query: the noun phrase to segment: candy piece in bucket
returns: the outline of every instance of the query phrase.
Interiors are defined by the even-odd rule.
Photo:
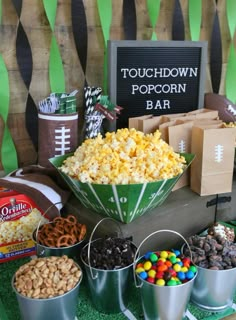
[[[205,236],[196,235],[189,237],[188,241],[190,245],[191,250],[194,263],[198,266],[203,268],[215,270],[222,270],[231,269],[236,267],[236,245],[234,242],[228,241],[225,238],[218,235],[209,235]],[[185,247],[183,251],[185,255],[189,255],[189,249]]]
[[[77,221],[76,217],[71,214],[66,217],[58,217],[54,218],[51,222],[42,225],[39,229],[34,232],[36,232],[35,237],[39,244],[50,247],[55,247],[59,248],[64,247],[68,247],[77,243],[83,240],[85,236],[86,232],[86,225],[81,224]]]
[[[194,278],[194,277],[198,269],[194,266],[189,258],[182,255],[179,250],[174,250],[170,251],[164,250],[160,252],[150,252],[145,255],[140,259],[136,265],[135,270],[136,274],[142,279],[154,284],[161,286],[175,286],[186,282]],[[155,257],[155,259],[152,258]]]
[[[103,239],[99,239],[93,242],[92,242],[90,250],[90,261],[91,267],[104,270],[112,270],[119,269],[123,268],[132,264],[134,259],[134,246],[133,246],[130,238],[122,238],[106,237]],[[87,250],[82,250],[82,257],[87,264],[89,264],[88,259],[88,254]]]

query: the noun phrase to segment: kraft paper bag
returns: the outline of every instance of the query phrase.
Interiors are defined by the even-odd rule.
[[[182,117],[180,118],[185,117],[186,113],[175,113],[177,114],[172,114],[162,115],[162,123],[167,122],[174,121],[176,119]]]
[[[234,158],[235,150],[234,146],[235,138],[235,133],[234,128],[224,128],[223,125],[217,125],[205,126],[193,126],[192,131],[191,153],[195,154],[195,158],[190,168],[190,188],[195,192],[202,196],[225,193],[232,192],[232,186],[234,163]]]
[[[174,125],[175,123],[175,121],[168,121],[170,122],[166,122],[159,125],[159,130],[161,134],[161,139],[165,141],[165,142],[169,144],[169,133],[168,129],[169,127]]]
[[[137,130],[140,130],[139,126],[140,124],[139,120],[143,120],[148,119],[153,117],[153,115],[151,114],[149,115],[145,115],[137,117],[133,117],[128,119],[128,123],[129,129],[133,128]]]
[[[219,114],[217,110],[213,110],[205,108],[201,108],[203,109],[199,109],[189,112],[188,111],[188,115],[195,115],[197,119],[198,118],[200,118],[204,119],[202,118],[213,119],[219,119]]]
[[[145,134],[154,132],[158,129],[161,122],[162,116],[144,115],[144,116],[129,118],[129,130],[130,128],[134,128],[137,130],[144,132]]]
[[[152,133],[159,129],[159,126],[161,122],[162,116],[156,116],[151,118],[138,120],[138,124],[139,130],[145,133],[145,134]]]
[[[191,144],[192,130],[193,122],[189,121],[181,124],[176,121],[175,125],[171,126],[168,127],[169,145],[173,147],[174,151],[180,153],[190,153],[191,151]],[[188,168],[181,177],[176,184],[172,190],[173,191],[177,190],[185,186],[189,186],[190,184],[190,168]]]

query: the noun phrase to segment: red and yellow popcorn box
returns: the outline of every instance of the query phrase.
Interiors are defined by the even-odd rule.
[[[43,223],[50,221],[43,213],[33,200],[24,194],[19,194],[12,190],[7,191],[1,190],[0,193],[0,264],[1,263],[22,257],[29,256],[36,254],[35,244],[32,238],[33,230],[37,227],[40,222]],[[3,197],[4,193],[8,196]]]
[[[17,191],[3,187],[0,186],[0,198],[7,197],[7,196],[11,196],[19,194]]]

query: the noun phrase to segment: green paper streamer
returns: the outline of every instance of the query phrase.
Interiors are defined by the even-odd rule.
[[[112,0],[97,0],[97,3],[100,20],[104,39],[105,46],[104,61],[104,71],[103,90],[106,95],[107,93],[107,41],[109,40],[110,36],[110,29],[112,18]]]
[[[50,79],[51,91],[54,92],[65,92],[65,84],[64,71],[59,48],[56,39],[54,35],[52,35],[51,46],[50,50],[49,67],[50,73],[49,75]]]
[[[150,20],[153,31],[152,33],[151,40],[157,40],[157,36],[155,30],[154,30],[157,23],[158,18],[160,10],[160,0],[147,0],[147,6]]]
[[[56,38],[54,34],[52,34],[51,46],[50,48],[49,69],[49,77],[51,92],[65,92],[65,79],[63,65],[61,57],[59,48],[57,44]],[[54,32],[54,28],[56,16],[57,6],[57,0],[43,0],[44,7],[52,32]]]
[[[233,42],[236,25],[236,18],[235,14],[236,6],[236,1],[234,0],[227,0],[226,7],[227,16],[229,29],[231,38],[231,45],[230,45],[228,61],[227,65],[225,83],[225,87],[226,97],[234,103],[236,103],[236,92],[235,88],[236,78],[236,55]]]
[[[57,4],[57,0],[43,0],[43,2],[46,14],[52,31],[54,32],[54,28],[56,16]]]
[[[18,168],[17,154],[14,143],[12,139],[11,134],[7,126],[7,121],[8,117],[10,96],[9,83],[8,72],[6,67],[2,56],[0,54],[0,115],[4,122],[4,131],[2,141],[1,155],[2,165],[6,174]]]
[[[229,52],[229,56],[227,66],[225,82],[225,87],[226,97],[235,104],[236,102],[236,92],[235,88],[236,80],[236,54],[235,52],[233,43],[231,43]]]
[[[191,40],[194,41],[198,41],[200,37],[201,24],[202,10],[202,5],[201,0],[189,0],[189,21]]]
[[[228,22],[228,24],[230,32],[231,39],[233,40],[234,36],[234,34],[236,26],[236,18],[235,14],[236,10],[236,1],[234,0],[227,0],[226,7]]]
[[[0,24],[2,21],[2,0],[0,0]]]

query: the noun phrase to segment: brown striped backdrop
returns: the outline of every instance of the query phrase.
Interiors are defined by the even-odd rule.
[[[28,89],[22,78],[16,58],[16,41],[19,18],[14,1],[2,0],[2,19],[0,27],[0,50],[6,65],[9,74],[10,88],[10,106],[8,123],[17,151],[20,167],[37,162],[37,154],[27,131],[25,121],[26,101],[29,92],[36,104],[50,94],[48,70],[49,51],[51,38],[51,29],[44,9],[42,0],[23,0],[20,17],[21,24],[28,39],[31,48],[33,64],[31,81]],[[104,42],[96,0],[77,1],[83,5],[87,24],[86,28],[87,34],[87,60],[85,74],[84,69],[79,58],[73,31],[71,8],[73,0],[58,0],[55,27],[55,34],[60,51],[65,74],[67,92],[79,88],[78,103],[80,118],[80,124],[82,128],[83,110],[83,87],[86,79],[88,84],[92,86],[102,86],[103,78]],[[200,39],[208,41],[209,61],[211,47],[210,42],[214,17],[217,9],[221,34],[222,54],[222,69],[219,93],[224,95],[225,91],[224,80],[230,42],[230,37],[226,14],[226,0],[204,0],[202,4],[202,19]],[[160,13],[156,27],[157,40],[173,40],[173,16],[176,0],[161,0]],[[110,31],[110,39],[117,40],[127,39],[129,32],[124,22],[123,0],[112,0],[112,19]],[[150,39],[152,30],[145,0],[135,0],[136,32],[136,39],[141,40]],[[179,0],[184,24],[184,40],[190,40],[188,13],[188,0]],[[212,83],[208,64],[205,92],[212,91]],[[0,120],[0,139],[3,132],[3,124]],[[0,160],[0,170],[2,169]]]

